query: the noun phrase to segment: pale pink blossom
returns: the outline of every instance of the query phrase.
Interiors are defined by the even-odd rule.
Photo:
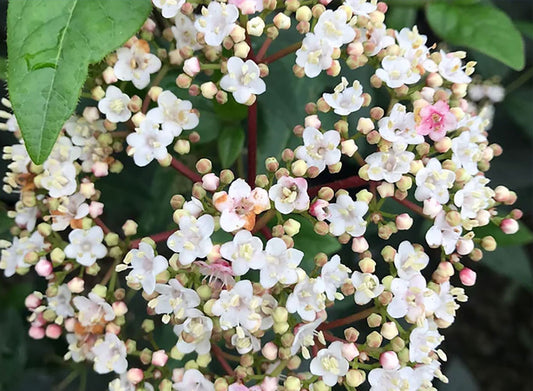
[[[418,134],[424,136],[428,135],[433,141],[438,141],[445,137],[446,133],[457,128],[457,120],[454,114],[450,110],[448,103],[442,100],[440,100],[434,104],[423,107],[420,111],[420,122],[416,128]]]
[[[308,188],[307,180],[303,178],[295,178],[287,176],[283,176],[278,179],[277,184],[271,187],[268,193],[271,200],[274,201],[276,210],[284,214],[289,214],[295,210],[300,211],[307,210],[309,206],[309,197],[307,193],[307,186]]]

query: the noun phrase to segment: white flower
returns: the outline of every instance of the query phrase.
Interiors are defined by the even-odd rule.
[[[315,320],[317,313],[325,309],[325,304],[324,285],[321,279],[311,279],[306,277],[305,279],[297,283],[293,290],[289,295],[287,299],[286,308],[289,313],[298,313],[303,320],[310,322]]]
[[[191,310],[188,314],[188,316],[184,323],[174,326],[174,332],[179,338],[176,346],[179,352],[185,354],[195,351],[199,355],[210,353],[211,345],[210,339],[213,327],[213,322],[209,317],[203,316],[202,312],[198,310]]]
[[[170,279],[167,284],[155,284],[155,291],[161,295],[154,299],[149,304],[149,306],[154,308],[155,313],[160,314],[168,314],[173,313],[176,319],[180,320],[186,318],[194,307],[197,307],[201,301],[195,290],[183,287],[177,279]]]
[[[131,260],[131,265],[133,269],[126,278],[126,281],[141,284],[144,291],[148,294],[152,294],[154,290],[156,282],[156,276],[168,268],[168,261],[162,255],[155,256],[154,249],[148,243],[141,242],[138,249],[131,249],[127,256],[127,259]]]
[[[405,316],[409,322],[414,323],[425,317],[425,313],[431,313],[438,306],[438,298],[435,292],[427,288],[425,278],[419,273],[408,280],[401,278],[394,278],[391,284],[390,291],[395,295],[387,307],[387,311],[389,315],[395,318],[401,318]]]
[[[339,236],[346,232],[354,237],[360,237],[365,233],[367,224],[363,217],[368,212],[368,206],[366,203],[359,201],[353,201],[349,195],[343,194],[338,196],[335,203],[330,203],[328,207],[330,215],[326,218],[330,221],[329,230],[334,236]]]
[[[223,258],[231,261],[232,268],[235,275],[240,276],[246,274],[250,268],[255,270],[259,270],[263,268],[265,264],[265,256],[263,252],[263,245],[261,239],[252,235],[248,230],[241,230],[234,236],[233,241],[225,243],[220,247],[220,253]]]
[[[403,57],[388,55],[381,61],[382,68],[377,69],[375,73],[377,77],[387,84],[388,87],[392,88],[396,88],[400,87],[404,84],[414,84],[420,80],[420,74],[412,68],[410,61]]]
[[[48,298],[48,308],[54,311],[56,315],[65,318],[74,316],[74,309],[70,303],[71,299],[71,292],[66,284],[62,284],[58,286],[56,295]]]
[[[107,253],[107,247],[101,243],[105,235],[99,226],[94,226],[87,230],[81,229],[75,229],[69,233],[69,244],[64,248],[65,255],[69,258],[75,259],[81,265],[89,267],[95,263],[97,259],[100,259],[105,257]]]
[[[348,360],[345,359],[342,354],[342,349],[343,343],[339,341],[336,341],[331,343],[327,349],[322,349],[318,352],[316,357],[310,362],[310,369],[311,373],[318,376],[322,376],[323,382],[331,387],[338,383],[338,378],[344,376],[348,372],[349,366]]]
[[[76,176],[77,175],[75,166],[69,162],[62,163],[54,159],[48,158],[44,166],[43,164],[44,171],[41,175],[40,185],[47,190],[49,195],[54,198],[58,198],[64,196],[72,195],[76,190],[77,185]]]
[[[49,162],[53,160],[62,163],[71,163],[80,157],[81,153],[81,148],[74,146],[70,138],[65,136],[60,136],[55,144],[49,157],[45,163],[43,164],[43,168],[47,169]]]
[[[258,312],[262,301],[260,297],[253,295],[253,288],[250,280],[241,280],[234,285],[230,290],[224,290],[220,292],[219,299],[213,304],[212,309],[213,314],[220,317],[220,327],[224,330],[228,330],[237,326],[241,326],[252,332],[257,331],[261,325],[261,316]]]
[[[258,95],[264,93],[266,89],[266,84],[260,77],[260,72],[259,68],[255,62],[247,59],[245,63],[240,57],[230,57],[227,63],[227,69],[228,73],[221,78],[220,83],[220,87],[225,90],[232,93],[235,100],[239,103],[244,104],[254,95]]]
[[[103,113],[109,121],[116,123],[121,122],[125,122],[131,118],[131,112],[128,107],[130,100],[129,96],[125,94],[118,88],[112,85],[109,85],[106,90],[105,97],[98,102],[98,110]]]
[[[173,140],[172,132],[160,130],[158,124],[147,118],[146,118],[134,132],[129,134],[126,139],[129,146],[128,154],[133,156],[134,161],[137,166],[143,167],[149,164],[154,159],[164,159],[168,153],[166,148]]]
[[[57,209],[52,211],[52,223],[51,228],[55,231],[61,231],[67,228],[73,220],[79,220],[86,216],[89,212],[89,205],[85,203],[86,197],[79,193],[76,193],[68,197],[60,198],[60,202]]]
[[[410,164],[413,160],[415,156],[414,153],[405,150],[407,144],[396,143],[386,152],[376,152],[368,156],[364,161],[369,164],[368,173],[369,180],[377,181],[384,180],[390,183],[394,183],[398,181],[402,178],[402,175],[408,173],[410,169]]]
[[[439,246],[443,247],[445,254],[450,254],[454,252],[458,241],[462,232],[462,229],[460,225],[456,226],[451,226],[446,219],[446,211],[442,211],[437,214],[434,224],[427,232],[425,236],[426,241],[430,247],[435,248]]]
[[[70,137],[73,144],[77,146],[84,147],[87,143],[89,139],[93,139],[96,133],[104,133],[107,131],[103,125],[104,120],[98,120],[91,122],[87,121],[84,117],[78,117],[74,115],[68,119],[64,126],[65,131]]]
[[[162,16],[166,18],[171,18],[175,16],[180,12],[181,8],[185,2],[185,0],[152,0],[154,5],[161,10]]]
[[[445,338],[438,333],[436,324],[432,321],[430,322],[426,319],[424,319],[421,325],[412,330],[409,339],[409,361],[428,364],[433,360],[428,355],[437,348],[444,339]]]
[[[78,310],[78,320],[82,326],[89,326],[101,323],[104,321],[111,321],[115,319],[115,314],[110,304],[108,303],[101,297],[92,292],[89,292],[88,297],[80,296],[76,296],[72,301],[74,305]]]
[[[405,367],[401,368],[389,370],[381,368],[376,368],[371,370],[368,375],[368,381],[371,387],[369,391],[401,391],[419,391],[418,386],[420,382],[415,375],[413,368],[409,367]]]
[[[380,295],[384,291],[384,286],[380,283],[378,278],[373,274],[354,271],[351,278],[352,283],[355,288],[354,300],[356,304],[361,305],[367,304],[374,298]]]
[[[272,201],[274,201],[276,210],[284,214],[288,214],[296,210],[302,211],[308,209],[309,205],[309,197],[307,193],[307,180],[303,178],[294,178],[287,176],[283,176],[278,179],[277,184],[271,187],[269,191],[269,196]]]
[[[136,391],[136,386],[128,380],[127,375],[127,373],[125,373],[120,375],[120,377],[113,380],[108,384],[108,391]],[[146,387],[147,383],[145,383],[145,388],[148,388]]]
[[[187,369],[185,372],[181,381],[173,385],[174,390],[179,391],[216,391],[213,383],[206,379],[202,373],[196,369]]]
[[[437,307],[434,312],[435,317],[451,325],[454,322],[456,311],[459,307],[456,301],[456,296],[458,301],[466,301],[467,299],[462,288],[455,288],[451,286],[449,281],[446,281],[440,284],[438,296],[439,298],[439,303]]]
[[[213,245],[210,237],[214,230],[214,220],[212,216],[208,215],[203,215],[197,219],[192,216],[185,215],[180,218],[179,223],[179,230],[172,234],[167,241],[167,245],[170,249],[179,254],[179,262],[183,265],[190,265],[195,259],[206,257],[211,250]]]
[[[449,194],[448,189],[452,188],[456,177],[454,172],[443,168],[438,159],[433,158],[428,161],[425,167],[419,170],[416,175],[416,183],[417,187],[415,191],[415,196],[416,200],[421,201],[432,198],[441,204],[446,204],[449,200]]]
[[[0,269],[3,269],[5,277],[11,277],[19,269],[29,268],[31,266],[25,263],[24,259],[27,254],[31,252],[38,252],[44,249],[44,239],[38,232],[34,232],[30,237],[24,237],[22,238],[14,237],[12,244],[7,248],[2,250],[0,261]]]
[[[461,61],[460,52],[446,53],[441,50],[440,52],[441,56],[441,60],[438,66],[439,73],[446,79],[454,83],[471,83],[471,78],[464,72]]]
[[[28,165],[31,161],[31,160],[24,145],[22,140],[19,140],[21,144],[17,144],[10,146],[5,146],[3,150],[3,156],[2,156],[4,160],[13,160],[7,167],[14,173],[28,173]],[[16,182],[13,187],[17,187]],[[6,177],[4,180],[7,180],[7,175]]]
[[[264,266],[260,271],[260,283],[265,288],[272,288],[277,282],[288,285],[296,283],[298,280],[298,275],[297,268],[303,257],[304,253],[298,249],[292,248],[287,248],[286,244],[281,238],[272,238],[267,242],[265,250],[266,262]]]
[[[425,69],[431,72],[437,72],[437,67],[433,60],[427,58],[429,51],[426,45],[427,40],[427,36],[419,34],[417,26],[415,26],[411,29],[407,28],[403,28],[400,32],[396,32],[396,37],[401,50],[402,56],[409,60],[413,66],[416,66],[422,63]]]
[[[473,138],[469,131],[465,131],[460,134],[459,137],[452,139],[452,161],[456,164],[457,168],[464,168],[467,173],[471,175],[475,175],[479,172],[478,163],[482,157],[482,150],[479,144],[475,142],[477,138]]]
[[[160,93],[157,100],[158,107],[148,111],[147,115],[147,119],[162,125],[161,127],[163,131],[171,134],[175,137],[179,136],[182,132],[182,130],[189,130],[194,128],[198,125],[199,121],[198,115],[192,111],[192,105],[190,101],[178,99],[171,91],[164,90]]]
[[[307,33],[306,36],[302,42],[301,48],[296,51],[296,64],[304,69],[306,76],[313,78],[319,75],[321,71],[330,68],[332,63],[332,56],[334,48],[329,41],[320,38],[316,35],[312,33]]]
[[[395,42],[393,37],[387,34],[387,30],[384,24],[378,27],[375,26],[370,32],[370,36],[367,41],[375,45],[374,49],[368,55],[369,57],[375,55],[385,48],[394,44]]]
[[[345,0],[344,5],[346,5],[351,9],[353,13],[360,16],[364,16],[368,17],[368,14],[376,10],[377,8],[375,1],[359,0]]]
[[[340,140],[340,134],[335,130],[331,130],[323,133],[312,127],[306,127],[303,133],[303,137],[304,145],[298,147],[295,151],[296,157],[305,161],[308,166],[318,168],[320,172],[324,170],[327,165],[332,165],[338,163],[341,157],[341,152],[338,147]]]
[[[236,332],[231,338],[231,345],[233,345],[239,354],[243,355],[251,351],[256,352],[261,349],[261,341],[247,330],[240,327],[236,327]]]
[[[219,46],[227,35],[228,36],[236,25],[235,22],[239,16],[239,12],[237,7],[231,4],[225,4],[215,1],[211,1],[206,9],[205,5],[201,11],[202,15],[195,20],[194,27],[200,32],[204,34],[204,38],[206,43],[211,46]]]
[[[468,128],[470,134],[469,141],[476,143],[481,143],[487,141],[487,133],[486,131],[490,123],[491,122],[485,119],[479,115],[474,115],[466,114],[458,123],[457,127],[460,128],[464,127]]]
[[[454,204],[461,208],[461,216],[463,219],[470,218],[475,218],[479,211],[489,208],[493,203],[492,197],[494,197],[494,191],[490,188],[485,186],[490,180],[482,176],[476,176],[469,180],[462,189],[457,192],[454,197]]]
[[[224,191],[218,192],[213,195],[213,203],[216,209],[221,212],[220,222],[221,228],[227,232],[231,232],[243,228],[247,230],[252,230],[255,225],[256,215],[270,208],[270,202],[266,190],[259,188],[252,189],[244,180],[239,178],[231,184],[227,193]]]
[[[91,350],[94,355],[94,369],[96,373],[103,374],[113,371],[119,374],[126,372],[128,365],[126,357],[127,356],[126,347],[123,341],[121,341],[114,333],[106,333],[104,338],[97,341]]]
[[[33,206],[29,207],[24,205],[22,201],[18,201],[15,205],[15,222],[19,227],[24,228],[30,232],[34,230],[39,212],[38,206]],[[8,215],[11,216],[10,212],[8,212]]]
[[[301,348],[302,352],[302,356],[306,359],[310,359],[310,354],[307,346],[315,346],[314,338],[317,337],[324,346],[326,343],[322,332],[315,331],[319,325],[325,320],[324,317],[319,317],[312,322],[299,325],[296,330],[293,343],[291,347],[291,355],[296,355]]]
[[[416,132],[416,125],[414,115],[414,113],[406,111],[406,107],[400,103],[396,103],[393,107],[388,117],[383,117],[378,123],[380,135],[386,140],[395,143],[418,144],[424,142],[424,137]]]
[[[156,56],[150,53],[148,43],[142,40],[139,40],[129,48],[123,47],[118,49],[117,52],[118,61],[114,64],[114,73],[119,80],[127,81],[131,81],[137,89],[144,89],[150,82],[150,74],[157,72],[161,67],[161,60]]]
[[[348,86],[348,82],[346,78],[342,76],[341,83],[336,86],[333,94],[325,93],[324,92],[323,97],[327,104],[332,107],[337,115],[347,115],[360,109],[364,101],[362,94],[363,90],[360,84],[357,80],[353,82],[352,87],[345,88]]]
[[[420,249],[415,249],[409,241],[403,241],[399,246],[396,254],[394,258],[394,264],[398,272],[398,277],[405,279],[409,279],[414,276],[418,275],[420,271],[424,269],[429,264],[429,256]]]
[[[342,9],[338,9],[335,11],[331,10],[327,10],[322,13],[319,18],[318,21],[313,30],[314,34],[320,38],[328,41],[334,47],[339,47],[354,40],[356,34],[354,28],[347,24],[347,13]]]
[[[176,41],[176,49],[179,50],[186,48],[190,48],[194,51],[199,49],[203,46],[198,43],[197,38],[197,31],[192,20],[187,16],[178,11],[175,20],[175,25],[170,28],[172,32]]]
[[[335,298],[340,299],[336,293],[337,289],[342,286],[345,282],[349,281],[349,275],[350,269],[341,263],[339,255],[334,255],[322,268],[320,277],[324,285],[324,290],[328,299],[329,300],[334,302]]]

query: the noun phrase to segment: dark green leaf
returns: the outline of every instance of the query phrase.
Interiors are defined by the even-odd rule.
[[[521,20],[519,21],[515,21],[515,24],[519,31],[525,36],[533,40],[533,22],[530,22]]]
[[[415,23],[417,11],[417,8],[413,7],[403,6],[391,6],[387,12],[386,17],[386,23],[388,28],[392,28],[400,31],[403,27],[413,26]]]
[[[493,57],[516,70],[522,70],[525,64],[524,43],[521,35],[507,15],[493,6],[487,4],[459,5],[442,2],[435,2],[428,5],[426,9],[426,15],[429,23],[434,32],[450,44],[472,48]]]
[[[247,118],[248,112],[247,106],[240,104],[235,101],[231,95],[230,95],[227,102],[223,105],[215,102],[213,106],[216,113],[220,119],[230,121],[239,121]]]
[[[9,1],[7,26],[8,32],[8,82],[10,97],[29,153],[34,163],[41,164],[47,158],[64,123],[75,109],[80,92],[87,75],[88,65],[99,61],[107,54],[121,45],[139,29],[147,17],[151,9],[151,0],[115,0],[111,1],[97,0],[88,1],[72,0],[55,1],[43,0]]]
[[[531,101],[531,97],[533,96],[533,88],[522,88],[507,96],[505,102],[505,107],[509,114],[509,115],[517,125],[519,125],[521,130],[533,140],[533,113]]]
[[[533,276],[530,263],[529,258],[524,248],[519,246],[499,247],[493,252],[485,252],[481,264],[486,266],[498,273],[510,278],[528,289],[533,290]]]
[[[26,342],[26,334],[20,330],[25,330],[27,326],[23,324],[20,314],[12,308],[0,312],[0,389],[7,389],[12,385],[19,380],[26,363],[27,359]]]
[[[219,136],[218,141],[218,151],[221,162],[223,168],[228,168],[234,163],[241,153],[243,147],[245,136],[244,130],[239,127],[230,127],[223,129]]]
[[[533,235],[531,231],[525,225],[520,223],[520,228],[518,232],[514,234],[510,235],[504,233],[497,225],[490,223],[491,224],[482,227],[476,228],[474,230],[476,237],[481,238],[489,235],[494,237],[499,247],[500,246],[509,246],[522,245],[530,243],[533,241]]]
[[[472,374],[464,362],[461,359],[454,357],[447,366],[445,372],[450,381],[446,384],[442,383],[438,384],[438,391],[453,391],[457,390],[466,391],[478,391],[479,387],[474,376]],[[437,383],[436,379],[433,383]],[[433,385],[437,387],[437,384]]]
[[[2,80],[6,80],[7,76],[7,59],[5,58],[0,58],[0,79]]]

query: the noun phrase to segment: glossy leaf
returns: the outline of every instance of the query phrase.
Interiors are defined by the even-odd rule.
[[[533,22],[520,20],[522,21],[515,21],[515,24],[519,31],[525,36],[533,40]]]
[[[485,252],[481,264],[489,268],[498,273],[510,278],[529,290],[533,290],[533,275],[528,256],[524,248],[519,246],[511,246],[507,247],[500,247],[492,252]]]
[[[429,23],[434,32],[441,38],[451,44],[475,49],[496,59],[516,70],[522,70],[525,64],[524,44],[521,34],[507,15],[496,7],[486,4],[461,5],[444,2],[433,2],[426,7],[426,15]]]
[[[7,26],[8,32],[8,84],[11,100],[29,153],[34,163],[41,164],[47,158],[64,123],[75,109],[80,92],[87,75],[88,65],[99,61],[107,54],[121,45],[137,31],[146,19],[151,9],[151,0],[115,0],[111,1],[97,0],[88,1],[76,0],[51,1],[46,0],[9,1]]]
[[[302,216],[298,215],[290,215],[291,218],[298,221],[301,225],[299,233],[294,236],[295,247],[304,250],[304,261],[306,265],[311,266],[307,269],[312,270],[314,266],[313,260],[315,255],[321,252],[323,252],[330,255],[339,250],[340,250],[341,246],[336,237],[328,235],[322,236],[314,232],[314,228],[312,224]]]
[[[520,223],[520,229],[514,234],[506,234],[496,225],[491,223],[491,224],[482,227],[476,228],[474,230],[476,237],[481,238],[489,235],[494,237],[499,246],[505,246],[522,245],[530,243],[533,241],[533,235],[531,231],[524,224]]]
[[[7,59],[5,58],[0,58],[0,79],[2,80],[6,80],[7,74]]]
[[[218,148],[219,156],[221,161],[222,167],[229,168],[237,159],[241,153],[243,148],[245,136],[243,129],[239,127],[228,127],[223,129],[219,136],[218,141]]]

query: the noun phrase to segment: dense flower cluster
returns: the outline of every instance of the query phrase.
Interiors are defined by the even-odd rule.
[[[14,211],[13,242],[3,242],[0,266],[6,277],[34,270],[48,282],[47,290],[27,296],[31,338],[66,338],[69,347],[64,359],[92,362],[96,373],[117,373],[108,390],[274,391],[278,389],[324,391],[339,383],[351,390],[367,381],[371,390],[431,390],[434,377],[447,382],[439,367],[446,356],[439,346],[443,339],[440,330],[452,325],[459,303],[468,300],[461,285],[473,286],[477,275],[467,266],[497,246],[493,236],[476,237],[476,228],[493,224],[509,235],[517,231],[520,210],[498,213],[498,207],[514,204],[517,194],[493,183],[484,175],[502,148],[487,141],[492,112],[486,101],[483,108],[467,101],[467,90],[474,101],[502,99],[496,87],[482,89],[476,83],[468,90],[474,63],[462,63],[465,53],[433,50],[416,27],[393,31],[384,24],[387,5],[373,1],[347,0],[336,9],[325,9],[329,1],[311,2],[286,1],[281,12],[276,1],[211,1],[198,9],[184,0],[152,0],[165,19],[165,31],[148,19],[140,34],[110,56],[92,96],[97,103],[66,123],[53,152],[42,166],[34,165],[26,153],[14,115],[2,126],[19,138],[19,143],[4,148],[4,158],[10,162],[3,191],[21,194]],[[316,77],[323,71],[335,79],[336,88],[306,105],[307,118],[292,131],[302,140],[296,149],[282,151],[283,166],[275,157],[266,160],[266,173],[245,181],[226,169],[215,175],[210,160],[200,159],[196,165],[197,173],[184,167],[167,149],[173,142],[176,153],[188,154],[202,116],[191,104],[153,82],[174,71],[178,87],[224,105],[229,99],[251,107],[268,87],[268,64],[277,58],[264,56],[271,42],[294,24],[303,39],[284,54],[295,53],[293,72],[299,77]],[[120,233],[111,232],[101,220],[104,210],[95,182],[100,177],[121,172],[123,166],[114,156],[127,145],[126,152],[141,168],[156,160],[163,166],[172,165],[195,182],[189,199],[177,194],[171,200],[175,230],[136,240],[137,224],[126,220]],[[342,67],[351,68],[375,65],[370,84],[389,91],[391,98],[389,109],[373,106],[360,81],[339,77]],[[348,250],[314,254],[302,245],[303,225],[312,226],[316,237],[332,236]],[[147,315],[136,314],[146,338],[136,340],[127,334],[128,301],[137,290],[143,293]],[[421,238],[387,244],[392,235],[410,230],[417,216],[429,222]],[[158,328],[169,328],[174,334],[174,346],[158,346],[153,337]],[[171,40],[171,50],[154,53],[149,41],[157,33]],[[323,171],[338,174],[344,166],[342,179],[316,186]],[[129,96],[117,87],[131,82],[145,97]],[[257,56],[252,50],[249,38],[267,36]],[[347,317],[339,319],[335,307],[342,301]],[[196,85],[215,70],[223,76]],[[370,115],[351,115],[366,107]]]

